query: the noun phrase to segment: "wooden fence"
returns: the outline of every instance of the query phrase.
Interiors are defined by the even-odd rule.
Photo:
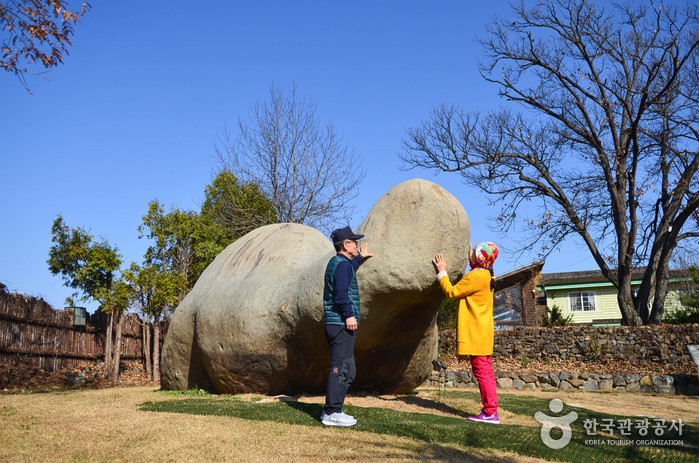
[[[108,316],[101,313],[87,316],[85,327],[73,325],[73,310],[54,310],[48,303],[41,299],[15,293],[9,293],[0,287],[0,361],[14,364],[23,363],[35,365],[46,371],[54,371],[73,368],[85,363],[96,363],[104,361],[104,346]],[[130,315],[124,318],[121,360],[143,360],[140,318],[136,315]]]

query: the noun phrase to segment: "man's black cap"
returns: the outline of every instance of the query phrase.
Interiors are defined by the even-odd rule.
[[[364,237],[366,235],[358,235],[353,232],[349,226],[341,229],[337,229],[332,232],[330,236],[333,243],[340,243],[346,240],[358,240]]]

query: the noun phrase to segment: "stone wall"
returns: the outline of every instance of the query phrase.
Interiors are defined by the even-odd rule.
[[[495,333],[494,357],[548,361],[574,360],[580,362],[607,360],[626,360],[651,364],[660,363],[666,366],[695,365],[686,345],[699,344],[699,324],[632,327],[606,327],[574,326],[547,328],[517,327]],[[498,389],[553,389],[564,390],[642,392],[699,395],[699,377],[695,375],[676,374],[672,375],[598,374],[577,372],[539,373],[524,371],[520,372],[495,372]],[[424,385],[430,387],[444,386],[478,388],[477,383],[471,372],[459,372],[441,371],[432,373]]]
[[[573,326],[546,328],[520,327],[495,332],[494,357],[525,359],[547,361],[570,360],[585,361],[622,359],[632,361],[662,362],[666,366],[678,366],[693,361],[686,345],[699,344],[699,324],[630,327],[607,327]]]
[[[680,394],[694,396],[699,395],[699,378],[695,375],[640,375],[632,374],[602,375],[572,372],[546,373],[525,372],[516,373],[495,372],[496,381],[498,389],[529,389],[533,390],[537,389],[548,390],[556,389],[564,391],[574,390],[589,391],[622,391],[634,393],[638,392]],[[431,374],[424,386],[429,387],[454,387],[477,388],[478,384],[472,372],[443,372]]]

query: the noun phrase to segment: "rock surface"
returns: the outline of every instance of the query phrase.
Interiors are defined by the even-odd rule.
[[[175,311],[163,349],[162,364],[162,386],[166,389],[212,388],[222,393],[260,392],[270,394],[324,391],[330,355],[324,338],[322,300],[324,267],[335,252],[328,238],[315,229],[297,224],[275,224],[257,229],[228,246],[204,272],[195,286]],[[436,313],[442,298],[430,260],[437,252],[443,253],[449,265],[450,277],[454,282],[466,266],[471,227],[462,205],[442,187],[424,180],[411,180],[395,186],[378,200],[356,232],[364,235],[373,257],[364,262],[357,272],[362,309],[355,350],[358,373],[353,388],[385,392],[407,392],[422,384],[430,374],[437,347]]]

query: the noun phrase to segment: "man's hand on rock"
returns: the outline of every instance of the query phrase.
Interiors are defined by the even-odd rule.
[[[359,249],[359,254],[361,254],[362,258],[363,259],[367,259],[374,256],[370,253],[368,251],[368,244],[366,243],[362,243]]]
[[[352,331],[357,330],[358,324],[357,326],[357,321],[355,317],[350,317],[345,320],[346,328],[346,329]]]

